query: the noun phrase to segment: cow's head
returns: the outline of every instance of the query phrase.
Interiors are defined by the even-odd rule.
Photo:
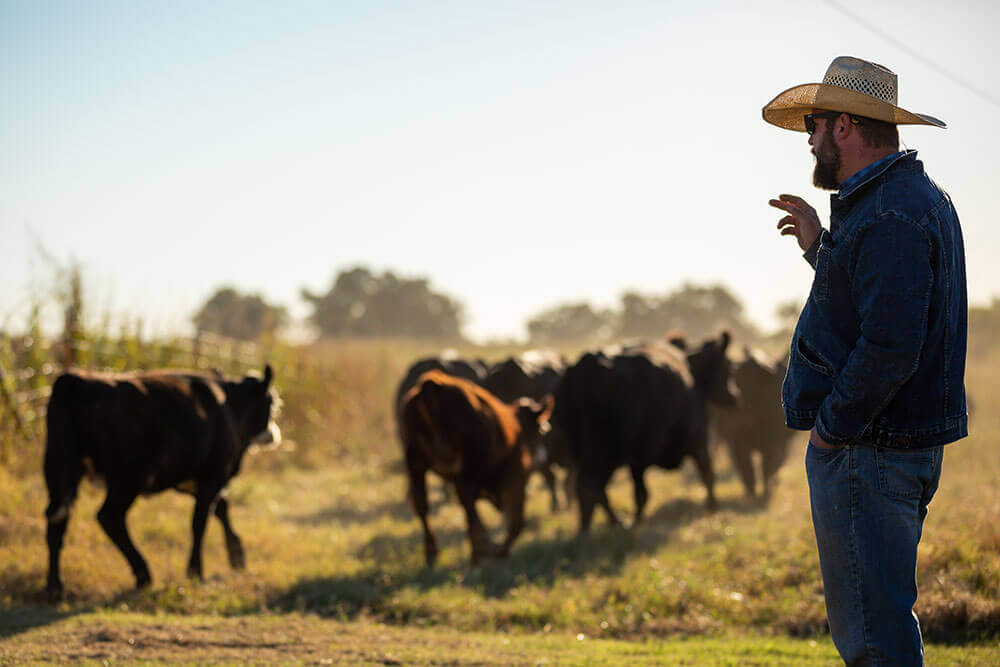
[[[728,331],[723,331],[718,337],[706,340],[699,349],[687,355],[690,368],[696,384],[709,401],[724,406],[736,406],[740,399],[740,392],[732,379],[732,364],[727,355],[727,349],[732,338]]]
[[[780,386],[786,370],[763,357],[762,353],[744,347],[744,360],[737,364],[733,371],[734,380],[743,392],[759,392],[773,394],[776,387]]]
[[[531,467],[534,463],[544,461],[547,457],[542,441],[551,428],[549,422],[554,406],[554,398],[550,393],[540,402],[527,398],[520,398],[516,404],[516,414],[520,429],[520,442],[522,450],[529,459],[525,462],[525,467]]]
[[[228,401],[241,431],[249,440],[248,445],[276,445],[281,443],[281,433],[276,421],[280,412],[281,400],[276,389],[273,385],[273,368],[267,364],[262,375],[254,373],[248,374],[227,393]]]

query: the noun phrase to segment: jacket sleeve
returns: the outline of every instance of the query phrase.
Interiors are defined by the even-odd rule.
[[[804,258],[814,270],[816,269],[818,252],[823,238],[823,234],[826,233],[826,229],[821,229],[820,233],[803,255]]]
[[[822,438],[832,444],[849,444],[858,438],[885,408],[899,389],[916,371],[925,339],[933,276],[931,245],[924,231],[914,223],[890,215],[882,218],[865,231],[860,239],[851,280],[851,292],[858,311],[860,326],[860,336],[836,380],[832,391],[821,404],[815,428]]]

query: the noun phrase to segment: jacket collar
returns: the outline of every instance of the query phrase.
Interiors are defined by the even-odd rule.
[[[901,160],[915,160],[917,150],[908,149],[888,156],[863,168],[848,178],[840,184],[837,198],[843,200],[851,196],[859,189],[884,173],[897,162]]]

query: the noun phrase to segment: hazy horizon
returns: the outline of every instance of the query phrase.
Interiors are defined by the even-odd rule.
[[[523,337],[526,319],[554,305],[577,301],[613,308],[624,291],[662,295],[685,284],[723,284],[743,301],[747,318],[765,330],[775,327],[775,305],[807,295],[812,273],[792,239],[778,236],[768,199],[784,191],[802,195],[827,219],[829,195],[812,187],[808,137],[764,124],[759,109],[791,85],[820,80],[832,57],[849,54],[884,64],[898,73],[900,106],[944,119],[950,129],[902,127],[901,137],[955,202],[965,233],[970,303],[984,304],[1000,293],[1000,274],[992,255],[1000,239],[991,200],[999,172],[992,158],[1000,144],[990,122],[1000,118],[996,79],[999,3],[862,2],[752,3],[719,0],[699,3],[627,2],[611,6],[560,2],[473,6],[457,2],[335,4],[299,1],[283,7],[235,2],[146,6],[116,0],[87,7],[65,1],[42,5],[0,1],[0,80],[8,100],[0,112],[0,222],[5,246],[0,269],[0,323],[24,317],[25,297],[47,275],[34,250],[37,241],[60,262],[80,262],[95,312],[143,319],[154,332],[181,329],[216,289],[227,284],[287,307],[296,320],[309,313],[298,291],[326,292],[338,271],[357,265],[430,280],[432,288],[462,301],[470,339]]]

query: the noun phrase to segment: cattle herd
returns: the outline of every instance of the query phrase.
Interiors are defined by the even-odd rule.
[[[711,434],[724,441],[749,497],[758,490],[752,452],[757,451],[762,462],[761,494],[772,492],[774,474],[787,456],[790,432],[785,428],[778,398],[784,368],[746,350],[739,361],[731,361],[731,336],[725,332],[691,347],[678,335],[585,352],[572,365],[555,352],[530,351],[493,364],[448,356],[420,359],[408,369],[394,397],[394,412],[409,484],[409,499],[423,527],[426,564],[433,567],[439,549],[430,522],[426,475],[432,471],[454,491],[466,515],[472,562],[506,556],[523,527],[527,482],[533,471],[544,475],[553,511],[576,504],[580,533],[588,531],[598,505],[612,524],[620,524],[605,490],[615,470],[628,466],[634,486],[634,525],[640,522],[649,496],[643,474],[651,465],[673,471],[690,457],[705,488],[707,510],[716,509]],[[53,601],[61,598],[60,555],[70,511],[81,478],[87,473],[101,480],[108,492],[96,518],[128,562],[139,588],[151,582],[148,565],[128,535],[124,514],[139,495],[175,489],[195,496],[188,576],[202,577],[201,541],[210,513],[222,522],[231,567],[245,566],[244,548],[231,525],[224,490],[251,446],[281,439],[275,421],[280,405],[270,365],[262,373],[231,380],[216,372],[162,371],[110,375],[82,372],[65,373],[55,381],[48,408],[44,472],[50,501],[46,511],[49,554],[48,595]],[[480,498],[490,502],[504,515],[506,538],[494,545],[475,507]],[[565,483],[560,490],[554,468],[562,468]]]

